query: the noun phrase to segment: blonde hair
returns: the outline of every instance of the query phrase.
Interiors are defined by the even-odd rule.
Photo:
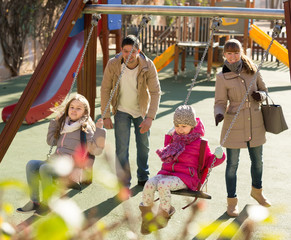
[[[60,114],[60,116],[57,120],[57,127],[54,135],[56,139],[58,139],[60,135],[60,133],[64,126],[66,118],[68,117],[68,113],[71,102],[72,102],[75,100],[79,101],[82,103],[83,103],[85,111],[84,110],[84,115],[82,116],[80,120],[83,122],[82,127],[82,131],[87,132],[90,127],[94,132],[96,129],[96,127],[91,117],[90,116],[90,106],[88,101],[84,96],[80,94],[77,94],[69,100],[65,106],[57,109],[57,110]]]
[[[224,48],[224,53],[229,52],[240,52],[241,54],[241,59],[243,63],[243,67],[246,71],[249,74],[253,74],[257,71],[257,67],[256,66],[252,61],[252,60],[247,57],[244,52],[241,43],[236,39],[230,39],[225,43]]]

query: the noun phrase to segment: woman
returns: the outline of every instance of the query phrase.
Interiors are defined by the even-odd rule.
[[[227,192],[227,214],[233,217],[238,216],[239,212],[238,207],[238,201],[236,192],[237,172],[240,150],[242,148],[248,148],[251,164],[251,171],[252,185],[251,196],[260,204],[266,207],[270,207],[271,203],[265,198],[262,192],[262,183],[263,161],[262,159],[263,145],[266,141],[265,134],[265,130],[262,115],[260,108],[260,102],[265,101],[267,89],[263,80],[259,72],[256,74],[257,68],[253,62],[243,53],[243,49],[241,43],[235,39],[230,39],[225,43],[224,50],[224,54],[225,60],[222,71],[217,76],[215,90],[215,98],[214,113],[216,125],[224,119],[221,135],[221,142],[226,149],[227,157],[227,163],[225,176]],[[247,89],[256,75],[256,81],[253,83],[246,99],[228,136],[224,142],[222,142],[238,109],[245,96]]]

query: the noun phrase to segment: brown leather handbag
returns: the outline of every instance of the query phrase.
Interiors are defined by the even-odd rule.
[[[271,99],[269,95],[267,95],[266,102],[266,104],[261,104],[261,109],[263,116],[264,123],[266,131],[271,133],[276,134],[280,133],[283,131],[288,129],[288,127],[286,123],[281,105],[274,104],[273,100]],[[272,104],[269,104],[268,99],[269,97],[272,102]]]

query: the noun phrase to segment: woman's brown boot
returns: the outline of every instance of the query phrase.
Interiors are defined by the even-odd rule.
[[[227,214],[231,217],[237,217],[239,214],[238,204],[238,200],[235,196],[235,198],[227,198],[227,205],[228,203],[227,210]]]
[[[263,194],[262,189],[263,188],[259,189],[252,187],[251,194],[250,193],[251,197],[252,197],[261,205],[265,207],[270,207],[271,205],[271,203],[267,200]]]
[[[145,235],[151,233],[150,228],[150,223],[151,225],[154,221],[154,215],[152,211],[152,206],[144,206],[143,203],[140,203],[139,208],[141,212],[142,221],[141,226],[141,233]]]

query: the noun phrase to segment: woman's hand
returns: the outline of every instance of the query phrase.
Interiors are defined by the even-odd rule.
[[[255,101],[259,102],[262,101],[262,97],[259,91],[253,91],[253,93],[251,95]]]
[[[225,117],[221,114],[217,114],[215,117],[215,122],[217,127],[218,125],[218,123],[222,121],[224,118]]]

